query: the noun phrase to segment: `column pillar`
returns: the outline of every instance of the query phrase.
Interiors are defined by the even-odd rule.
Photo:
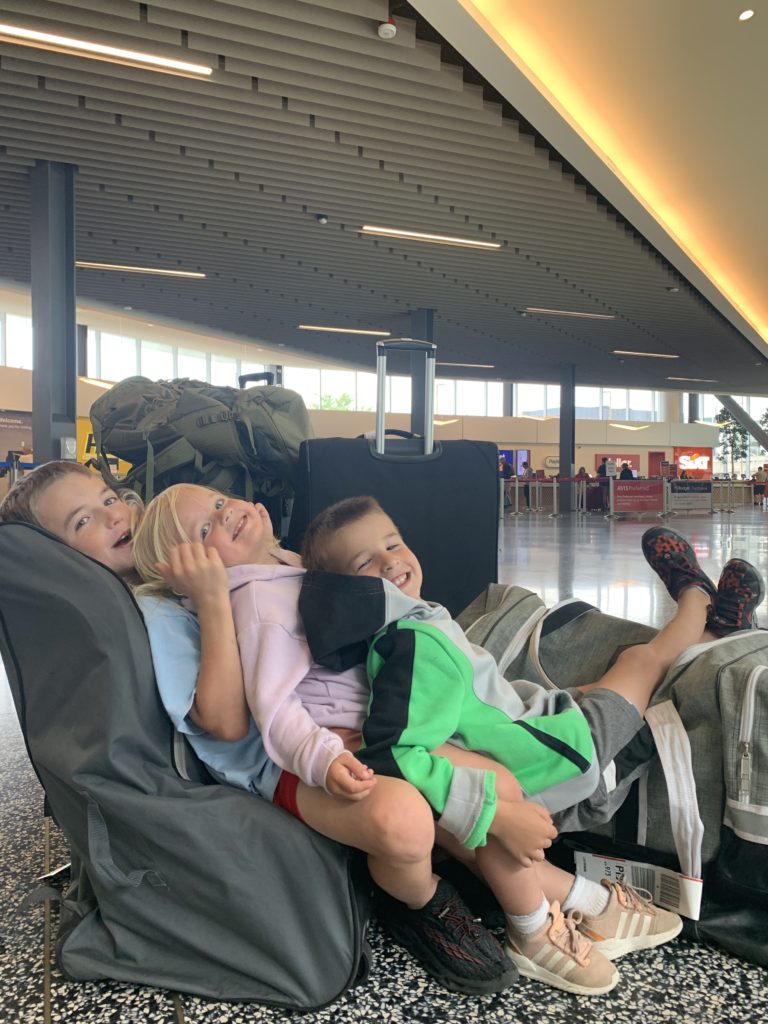
[[[688,422],[694,423],[700,419],[700,395],[697,393],[689,393],[688,398]]]
[[[410,357],[411,387],[411,432],[420,434],[424,432],[426,425],[424,421],[425,409],[426,361],[421,353],[412,353]],[[411,311],[411,337],[422,341],[433,342],[434,328],[434,310],[425,308]]]
[[[75,458],[76,375],[75,256],[74,220],[74,165],[39,160],[30,172],[31,198],[30,239],[31,243],[31,293],[33,340],[33,404],[32,421],[34,458],[37,463],[57,458]]]
[[[682,421],[682,392],[668,392],[661,392],[662,400],[662,411],[663,421],[669,423],[678,423]]]
[[[514,386],[513,382],[503,382],[502,404],[502,415],[511,417],[514,416]]]
[[[559,444],[559,476],[574,476],[575,444],[575,364],[561,364],[560,369],[560,421]],[[569,511],[571,507],[571,483],[564,483],[559,485],[559,506],[561,510]]]

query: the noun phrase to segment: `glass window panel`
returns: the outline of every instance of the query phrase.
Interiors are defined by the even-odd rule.
[[[389,402],[389,411],[393,413],[411,413],[411,377],[393,376],[389,378],[390,391]]]
[[[84,375],[94,378],[98,378],[100,374],[98,353],[99,349],[99,339],[98,332],[88,326],[86,338],[86,366]]]
[[[234,358],[216,355],[211,353],[211,378],[210,382],[215,385],[222,386],[238,387],[238,383],[237,362]]]
[[[546,404],[545,391],[545,384],[536,384],[518,383],[517,388],[517,400],[515,414],[519,416],[544,416]]]
[[[561,400],[561,391],[559,385],[546,385],[546,416],[559,416]]]
[[[303,398],[308,408],[320,408],[320,373],[319,369],[284,366],[283,374],[284,386],[298,392]]]
[[[504,386],[502,382],[488,382],[487,387],[487,415],[499,417],[503,416],[504,402]]]
[[[348,410],[354,410],[355,406],[356,384],[354,371],[336,370],[321,370],[320,375],[321,397],[321,408]]]
[[[376,374],[362,371],[357,373],[357,411],[375,411],[377,398],[376,385]]]
[[[177,370],[179,378],[188,378],[203,381],[207,381],[207,361],[206,354],[198,350],[192,350],[179,348],[177,358]]]
[[[456,384],[456,415],[463,415],[484,416],[486,412],[486,390],[484,381],[476,381],[458,380]]]
[[[7,366],[17,368],[32,369],[33,365],[32,352],[32,322],[30,318],[8,314],[6,318],[5,361]]]
[[[575,394],[576,410],[575,414],[577,419],[600,419],[600,388],[577,386],[575,389]]]
[[[629,418],[633,420],[645,420],[649,421],[654,419],[654,392],[649,390],[639,390],[629,389]]]
[[[174,366],[173,349],[170,344],[140,340],[140,371],[142,375],[153,380],[169,380],[174,378]]]
[[[456,412],[456,381],[451,379],[436,379],[435,404],[435,410],[437,414],[444,415],[454,415]]]
[[[626,388],[611,388],[609,389],[603,389],[603,403],[606,409],[606,414],[607,418],[623,420],[627,418],[628,406],[628,393]]]
[[[713,394],[700,394],[700,415],[701,419],[710,422],[714,422],[715,417],[721,408],[721,404]]]
[[[248,360],[240,360],[240,375],[245,375],[255,373],[260,373],[265,372],[265,364],[252,362]],[[262,384],[266,382],[262,381],[260,382],[256,382],[256,384]]]
[[[130,376],[136,375],[138,371],[137,362],[138,347],[136,339],[101,332],[101,343],[100,348],[101,364],[100,377],[105,380],[112,381],[118,381]]]

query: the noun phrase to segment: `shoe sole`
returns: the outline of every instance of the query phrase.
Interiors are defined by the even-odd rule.
[[[426,958],[426,948],[421,948],[417,950],[412,945],[408,945],[399,938],[394,928],[388,925],[387,930],[391,938],[402,948],[407,951],[429,976],[433,978],[449,991],[459,994],[468,995],[479,995],[492,994],[503,991],[515,984],[518,980],[518,971],[512,962],[497,977],[474,981],[470,979],[462,979],[455,976],[446,974],[440,966],[429,962]]]
[[[679,921],[675,927],[664,933],[659,933],[655,935],[636,936],[623,939],[612,938],[598,941],[592,940],[593,947],[599,951],[606,959],[612,961],[628,953],[656,947],[670,941],[678,936],[682,930],[683,922]]]
[[[603,995],[611,991],[618,983],[621,977],[615,968],[611,979],[605,986],[594,987],[579,985],[551,972],[536,964],[528,958],[506,946],[504,950],[516,966],[521,976],[533,979],[560,990],[574,994],[589,996]]]

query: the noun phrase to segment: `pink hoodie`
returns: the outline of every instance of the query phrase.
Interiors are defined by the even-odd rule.
[[[228,569],[231,601],[244,675],[246,698],[270,758],[281,767],[299,776],[308,785],[324,786],[329,765],[344,749],[341,738],[329,730],[332,726],[359,730],[366,715],[370,693],[364,664],[340,673],[325,668],[312,661],[298,610],[298,601],[304,571],[294,553],[281,550],[278,555],[287,564],[234,566]]]

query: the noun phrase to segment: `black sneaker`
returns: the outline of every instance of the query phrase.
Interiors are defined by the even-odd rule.
[[[737,631],[757,628],[756,608],[760,605],[765,593],[764,583],[761,574],[752,564],[737,558],[731,560],[725,565],[719,581],[716,600],[708,618],[707,624],[711,631],[720,636],[725,636]]]
[[[450,991],[472,995],[496,993],[509,987],[519,979],[517,969],[505,954],[500,944],[473,916],[450,883],[441,878],[434,896],[422,909],[412,910],[383,892],[378,891],[374,908],[376,915],[389,934],[416,958],[424,969]]]

